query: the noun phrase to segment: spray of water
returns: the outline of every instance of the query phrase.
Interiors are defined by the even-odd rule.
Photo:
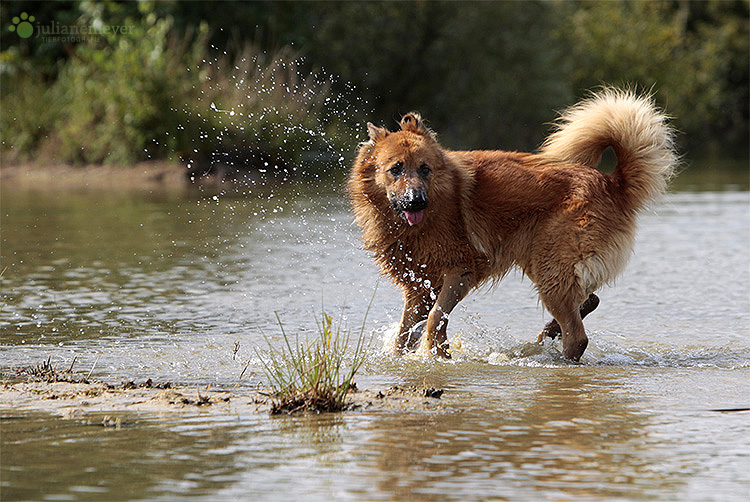
[[[188,69],[200,76],[191,101],[180,109],[185,119],[176,132],[183,136],[182,151],[176,152],[186,164],[192,181],[207,178],[252,186],[265,179],[318,178],[322,173],[343,172],[357,141],[357,123],[367,105],[355,96],[354,90],[346,94],[333,92],[335,78],[324,71],[308,69],[305,60],[287,48],[271,54],[248,44],[234,55],[212,48],[214,56],[203,59],[200,64]]]

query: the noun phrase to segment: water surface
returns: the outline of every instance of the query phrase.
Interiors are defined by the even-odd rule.
[[[448,331],[461,351],[450,363],[394,359],[379,348],[400,315],[401,297],[388,282],[380,282],[365,330],[374,338],[370,359],[357,380],[361,388],[384,388],[394,384],[439,387],[458,400],[459,406],[411,412],[367,410],[335,415],[271,418],[264,416],[125,416],[126,427],[116,430],[94,425],[96,418],[60,419],[44,413],[3,407],[0,487],[3,500],[153,500],[234,498],[256,500],[746,500],[750,493],[750,412],[716,411],[750,407],[750,197],[745,178],[697,180],[690,177],[641,219],[635,253],[623,277],[601,292],[601,307],[585,320],[591,343],[580,365],[566,364],[553,342],[541,348],[530,344],[549,317],[540,306],[528,281],[513,273],[496,288],[473,293],[457,308]],[[277,344],[276,311],[289,331],[312,334],[320,306],[358,328],[379,274],[360,244],[338,180],[251,189],[243,195],[189,193],[2,191],[2,309],[0,313],[0,368],[6,375],[47,358],[67,367],[75,356],[76,365],[106,380],[139,379],[214,386],[253,386],[265,380],[254,350],[264,344],[261,331]]]

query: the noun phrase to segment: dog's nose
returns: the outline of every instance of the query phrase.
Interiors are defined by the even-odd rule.
[[[410,210],[419,210],[427,208],[428,202],[427,197],[423,190],[407,189],[404,196],[404,201],[405,209]]]

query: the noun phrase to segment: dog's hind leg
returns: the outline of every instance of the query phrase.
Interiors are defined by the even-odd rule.
[[[558,321],[561,325],[562,329],[563,355],[569,359],[575,361],[579,361],[585,350],[588,344],[588,338],[586,335],[583,323],[579,312],[574,310],[572,314],[560,316],[563,318]]]
[[[413,290],[405,290],[404,295],[404,307],[394,349],[397,354],[401,354],[409,350],[414,350],[420,337],[414,331],[414,327],[427,319],[433,303],[428,292],[424,294]]]
[[[554,319],[547,323],[542,331],[538,336],[537,343],[542,343],[547,336],[553,339],[561,334],[561,328],[559,323]],[[585,318],[589,314],[597,308],[600,302],[598,296],[592,293],[583,303],[580,307],[579,311],[581,319]]]
[[[542,302],[558,323],[561,328],[563,349],[563,355],[574,361],[579,361],[589,343],[585,331],[579,305],[583,303],[574,289],[556,289],[540,294]]]

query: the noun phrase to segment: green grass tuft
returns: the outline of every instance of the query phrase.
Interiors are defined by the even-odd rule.
[[[351,331],[342,327],[342,322],[334,323],[333,319],[324,310],[319,320],[316,315],[317,337],[303,340],[296,334],[293,338],[287,335],[280,318],[276,315],[284,342],[280,350],[275,349],[266,336],[269,349],[266,353],[255,350],[263,365],[271,387],[272,414],[286,413],[290,414],[301,411],[327,412],[345,410],[347,406],[346,398],[349,391],[354,388],[354,377],[367,358],[369,343],[365,343],[364,326],[372,302],[371,298],[352,352],[347,356],[347,349],[352,341]]]

